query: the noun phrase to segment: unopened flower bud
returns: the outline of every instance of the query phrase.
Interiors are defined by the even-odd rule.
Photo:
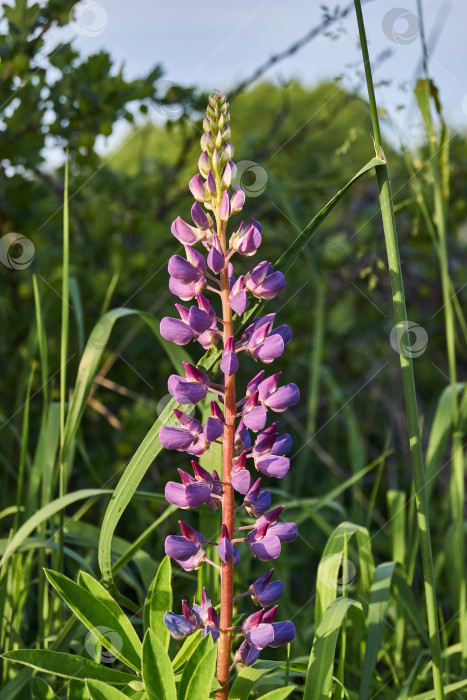
[[[212,163],[213,171],[217,173],[221,170],[221,163],[219,153],[219,152],[216,147],[212,155]]]
[[[222,138],[224,142],[227,142],[231,137],[231,131],[230,126],[227,125],[222,134]]]
[[[220,149],[222,147],[223,141],[222,134],[220,130],[219,128],[216,136],[215,145],[217,149]]]
[[[232,159],[234,154],[234,150],[232,146],[229,142],[225,142],[224,149],[222,153],[221,160],[222,164],[226,163]]]
[[[201,174],[204,178],[207,178],[209,171],[210,165],[209,161],[209,157],[207,151],[203,151],[198,161],[198,167]]]
[[[209,118],[207,117],[205,117],[203,121],[203,130],[205,133],[209,133],[211,130],[211,123]]]

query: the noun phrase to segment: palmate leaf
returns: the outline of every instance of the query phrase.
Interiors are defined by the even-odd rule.
[[[284,665],[280,660],[279,662],[264,660],[260,660],[253,665],[255,666],[241,668],[231,688],[229,695],[229,700],[245,700],[253,689],[257,681],[268,673],[277,669]]]
[[[111,541],[119,520],[132,498],[134,493],[149,467],[162,449],[158,437],[160,428],[171,420],[174,409],[179,405],[173,398],[146,435],[128,465],[117,486],[104,515],[99,546],[99,564],[104,584],[112,591],[117,591],[113,580],[111,558]],[[321,209],[279,259],[273,267],[286,274],[336,204],[358,179],[384,162],[374,157]],[[219,362],[221,351],[213,346],[201,359],[197,366],[212,375]],[[242,318],[242,325],[260,314],[266,303],[265,301],[255,301]]]

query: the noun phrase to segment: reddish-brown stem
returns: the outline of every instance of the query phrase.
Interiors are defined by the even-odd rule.
[[[224,377],[225,390],[224,397],[224,404],[225,424],[223,438],[223,461],[222,470],[223,494],[222,521],[227,527],[229,534],[233,537],[234,527],[234,492],[231,482],[231,472],[234,454],[235,420],[236,409],[235,386],[235,374]],[[220,637],[218,642],[217,679],[221,687],[216,693],[216,700],[227,700],[229,691],[229,682],[231,647],[231,634],[233,606],[233,558],[230,562],[221,564],[221,576]],[[220,272],[222,307],[224,327],[223,339],[225,347],[228,338],[233,335],[232,312],[229,301],[230,287],[226,262],[225,268]],[[225,224],[218,227],[220,239],[225,251]]]

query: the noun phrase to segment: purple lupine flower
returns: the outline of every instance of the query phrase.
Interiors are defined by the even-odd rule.
[[[215,469],[212,475],[198,464],[196,461],[191,461],[194,477],[182,469],[178,469],[182,484],[170,481],[166,484],[165,491],[165,497],[168,502],[183,509],[196,507],[204,503],[208,505],[211,509],[215,510],[220,506],[219,498],[223,492],[223,488],[218,475]]]
[[[187,452],[194,455],[201,455],[209,448],[209,444],[220,437],[223,432],[223,427],[222,423],[212,416],[207,419],[204,426],[196,419],[174,408],[174,413],[181,426],[179,427],[165,426],[160,429],[159,436],[161,444],[164,448]]]
[[[170,376],[168,382],[168,388],[169,392],[177,401],[180,405],[189,404],[195,404],[205,398],[209,387],[209,376],[189,363],[183,362],[183,366],[185,370],[185,378],[175,375]]]
[[[225,375],[230,376],[235,373],[238,369],[239,365],[238,359],[236,355],[235,348],[235,344],[233,336],[230,336],[227,341],[224,349],[220,366],[221,370]]]
[[[278,433],[276,421],[266,428],[268,411],[281,412],[298,402],[299,393],[295,383],[279,386],[280,372],[267,377],[263,369],[249,381],[244,398],[236,402],[234,376],[239,367],[238,354],[244,352],[268,365],[280,356],[291,339],[291,329],[285,324],[274,328],[275,314],[267,314],[250,324],[238,340],[224,332],[232,323],[232,312],[242,315],[248,307],[250,294],[259,299],[271,300],[285,285],[284,275],[265,260],[237,278],[231,259],[238,254],[247,257],[254,255],[261,244],[262,228],[258,221],[251,218],[246,226],[242,221],[228,239],[227,229],[230,217],[241,211],[245,202],[245,194],[240,187],[230,188],[236,174],[227,103],[222,95],[210,96],[200,144],[202,152],[198,162],[199,173],[190,180],[189,186],[195,200],[191,210],[192,226],[179,217],[172,223],[172,233],[184,246],[186,256],[174,255],[169,262],[169,290],[183,301],[196,300],[197,304],[189,307],[175,304],[180,318],[165,317],[161,322],[161,336],[182,346],[194,339],[206,349],[224,342],[220,366],[224,379],[222,384],[211,383],[208,375],[190,363],[183,362],[185,376],[171,375],[168,382],[169,391],[181,405],[205,402],[208,390],[218,395],[217,401],[211,401],[211,414],[203,424],[196,418],[177,409],[173,412],[179,424],[161,427],[159,434],[161,446],[199,456],[223,435],[225,452],[222,478],[214,470],[212,474],[192,460],[193,475],[179,467],[180,482],[168,481],[165,491],[167,501],[183,509],[206,505],[214,510],[222,506],[223,518],[217,546],[217,554],[222,568],[239,563],[240,555],[235,542],[245,543],[253,555],[266,562],[279,556],[282,545],[293,541],[297,535],[296,523],[278,521],[283,507],[271,509],[271,491],[262,487],[262,476],[253,482],[246,462],[251,457],[256,470],[268,477],[282,478],[289,470],[290,435]],[[234,657],[234,664],[251,665],[257,660],[261,649],[290,642],[296,634],[291,621],[274,622],[277,606],[272,604],[283,595],[282,581],[272,581],[272,569],[251,584],[248,591],[237,598],[249,595],[262,609],[246,618],[242,627],[243,640]],[[217,614],[203,588],[201,605],[182,603],[182,615],[167,612],[165,621],[173,638],[182,639],[198,629],[217,640],[221,634]],[[180,520],[181,535],[168,535],[165,545],[165,552],[187,571],[196,570],[204,562],[218,566],[206,557],[204,536]],[[232,500],[224,497],[224,488],[230,484],[243,498],[244,513],[255,519],[246,537],[236,538],[225,524],[234,517]],[[217,291],[222,295],[222,319],[205,295]],[[257,434],[253,445],[249,430]],[[229,679],[225,677],[219,681],[225,686]],[[194,248],[202,245],[202,252]]]
[[[220,240],[217,235],[218,234],[213,234],[212,239],[212,246],[208,255],[208,260],[207,258],[208,265],[213,272],[218,273],[224,268],[225,264],[225,259],[222,247]]]
[[[205,234],[203,228],[204,227],[193,227],[186,223],[181,217],[179,217],[172,223],[171,230],[172,234],[184,245],[193,245],[204,239]]]
[[[181,521],[179,521],[182,536],[169,535],[165,541],[165,553],[186,570],[190,571],[200,567],[207,553],[202,549],[205,542],[204,536],[200,533]]]
[[[264,608],[268,607],[282,596],[283,590],[283,583],[279,580],[271,582],[271,579],[275,569],[272,568],[262,576],[250,585],[249,591],[250,591],[253,602],[257,605],[259,605]]]
[[[238,663],[243,666],[250,666],[254,664],[258,659],[260,655],[260,650],[255,647],[244,640],[238,649],[235,654],[234,660],[234,664]]]
[[[179,255],[175,255],[170,258],[168,265],[169,274],[177,281],[185,285],[196,282],[206,273],[206,262],[203,254],[185,244],[186,259]]]
[[[219,629],[219,621],[217,613],[214,607],[212,606],[211,601],[208,597],[205,588],[203,588],[201,605],[194,604],[193,609],[199,616],[201,620],[203,629],[202,636],[203,637],[210,632],[214,641],[217,641],[220,634]]]
[[[279,271],[275,272],[271,264],[267,261],[263,261],[256,266],[246,278],[246,288],[255,296],[259,298],[269,300],[275,297],[277,293],[285,287],[285,279],[283,274]]]
[[[239,493],[246,495],[250,489],[251,481],[251,474],[246,468],[246,452],[242,452],[234,461],[231,473],[231,482],[234,489]]]
[[[180,640],[185,638],[199,629],[203,629],[202,636],[210,632],[215,642],[219,636],[219,621],[215,610],[207,596],[205,588],[203,588],[202,601],[201,605],[194,604],[192,608],[187,604],[185,600],[182,601],[182,615],[178,615],[171,612],[167,612],[164,617],[164,622],[173,638]]]
[[[246,228],[242,222],[237,232],[231,237],[229,245],[232,249],[241,254],[246,256],[250,256],[254,255],[261,244],[261,235],[262,227],[255,219],[251,219],[247,227]]]
[[[259,478],[248,491],[246,495],[245,494],[244,505],[246,510],[249,515],[258,518],[268,510],[271,506],[271,495],[269,490],[261,491],[261,478]]]
[[[271,622],[263,622],[266,613],[264,609],[262,609],[249,616],[244,622],[242,626],[242,630],[248,643],[260,650],[269,645],[274,639],[274,630]]]
[[[225,563],[227,563],[233,558],[237,564],[240,560],[240,556],[237,548],[231,541],[227,527],[224,523],[221,530],[221,536],[217,548],[217,553],[220,559]]]
[[[242,274],[235,282],[231,287],[230,295],[229,296],[229,300],[231,307],[238,315],[242,315],[248,307],[248,297],[246,291],[244,287],[244,277]]]
[[[282,478],[287,474],[290,464],[290,460],[285,455],[291,448],[291,438],[288,433],[278,436],[276,429],[278,423],[276,422],[260,433],[259,433],[252,450],[251,455],[254,459],[256,469],[265,475],[278,478]]]
[[[283,325],[273,330],[273,325],[276,314],[269,314],[258,319],[244,331],[241,341],[242,345],[250,355],[260,360],[266,364],[271,363],[283,353],[285,346],[291,339],[291,333],[288,325]]]

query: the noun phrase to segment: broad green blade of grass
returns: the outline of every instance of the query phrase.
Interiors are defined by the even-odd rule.
[[[356,616],[360,616],[363,625],[363,613],[361,605],[352,599],[342,597],[335,600],[327,607],[317,628],[310,656],[303,700],[324,700],[330,697],[332,686],[332,679],[337,639],[346,615],[352,611]]]
[[[357,570],[365,600],[369,593],[374,574],[374,564],[369,534],[366,528],[347,522],[343,522],[333,532],[327,542],[318,567],[316,589],[315,623],[318,627],[325,611],[337,596],[339,584],[339,574],[342,564],[346,542],[350,542],[355,535],[358,550],[358,562],[352,563],[354,567],[354,574]],[[352,583],[354,578],[353,574]]]
[[[366,646],[359,692],[359,700],[367,700],[370,693],[370,685],[386,627],[386,618],[391,597],[391,589],[392,579],[396,564],[395,562],[387,562],[376,567],[374,578],[371,588],[369,609],[367,625],[368,625],[368,632],[366,642]]]
[[[49,502],[52,492],[53,472],[59,445],[60,417],[60,406],[59,402],[53,402],[43,411],[37,447],[32,467],[29,473],[29,482],[26,497],[25,514],[28,518],[40,505],[45,505]]]

